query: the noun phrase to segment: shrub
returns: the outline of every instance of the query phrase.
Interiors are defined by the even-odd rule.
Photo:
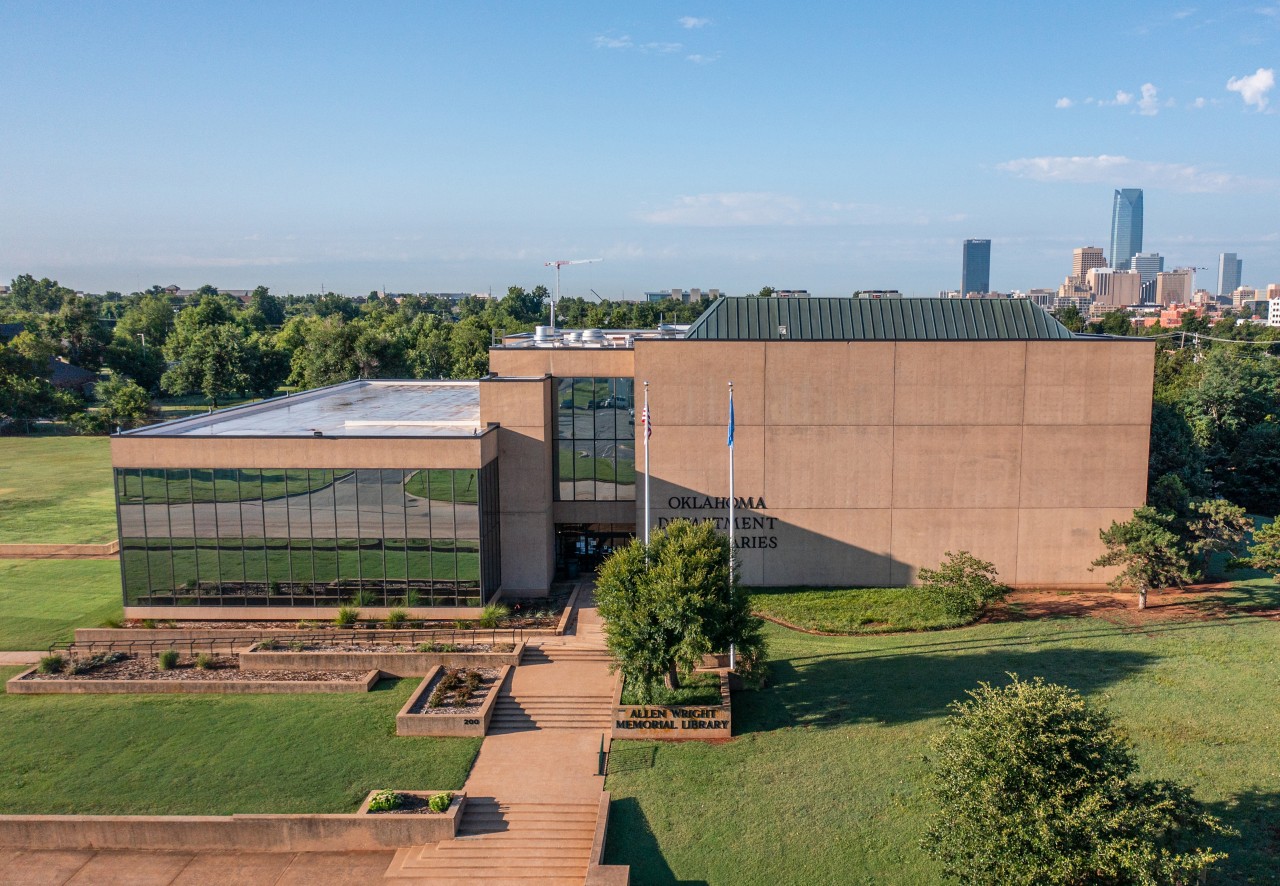
[[[40,674],[52,674],[61,673],[65,666],[66,662],[64,658],[61,654],[53,654],[41,657],[37,669]]]
[[[341,606],[335,619],[335,625],[342,627],[352,627],[357,623],[359,616],[359,609],[349,606]]]
[[[999,689],[982,682],[967,701],[954,703],[942,732],[934,737],[931,794],[938,807],[922,845],[942,866],[947,875],[966,884],[1187,884],[1221,855],[1197,843],[1204,835],[1231,833],[1193,798],[1189,790],[1172,782],[1136,780],[1137,765],[1129,742],[1105,712],[1090,705],[1076,691],[1037,679],[1025,683],[1012,674],[1012,685]]]
[[[360,589],[352,595],[349,605],[355,608],[373,605],[375,601],[374,593],[368,589]]]
[[[124,620],[119,617],[112,617],[104,620],[99,627],[119,629],[124,627]]]
[[[208,653],[201,653],[195,657],[195,668],[202,670],[210,670],[214,669],[216,662],[214,656]]]
[[[303,620],[299,620],[296,626],[298,630],[313,630],[316,626],[316,622],[304,619]]]
[[[452,643],[444,643],[438,645],[437,651],[444,653],[454,653],[458,651],[457,645]]]
[[[392,790],[384,790],[376,793],[370,800],[368,807],[368,811],[372,813],[392,811],[401,807],[404,801],[402,795]]]
[[[272,580],[268,584],[268,594],[271,596],[279,596],[281,593],[281,586],[279,581]]]
[[[417,652],[422,653],[433,653],[439,651],[439,648],[437,644],[433,642],[425,642],[417,645]]]
[[[428,804],[429,809],[434,813],[444,813],[449,807],[453,798],[453,794],[449,792],[436,793],[429,799]]]
[[[300,652],[304,650],[305,644],[300,640],[297,639],[290,641],[289,646],[290,651],[295,652]]]
[[[420,606],[420,598],[417,589],[411,589],[406,592],[403,602],[404,607],[409,608]]]
[[[500,604],[489,604],[484,607],[478,622],[480,627],[488,629],[496,628],[502,620],[510,616],[510,610],[507,606]]]
[[[196,590],[198,585],[196,579],[190,578],[185,581],[184,586],[186,590]]]
[[[386,617],[385,622],[389,627],[396,628],[400,627],[406,622],[408,615],[405,610],[396,608],[390,611]]]
[[[267,638],[262,640],[258,644],[258,651],[273,651],[279,648],[279,641],[273,638]]]
[[[1253,533],[1253,540],[1254,544],[1249,547],[1249,556],[1245,562],[1253,568],[1270,573],[1280,581],[1280,518]]]
[[[178,651],[170,649],[160,653],[157,658],[157,667],[161,670],[170,670],[176,667],[179,659]]]
[[[81,657],[76,657],[70,660],[67,665],[67,671],[71,674],[75,675],[89,672],[99,667],[125,660],[130,656],[122,652],[107,652]]]
[[[966,624],[978,618],[991,603],[1003,599],[1009,590],[997,582],[997,573],[993,564],[976,558],[967,551],[954,552],[948,551],[942,565],[936,570],[923,568],[919,571],[922,593],[932,598],[947,615],[959,623]]]
[[[141,627],[145,629],[154,629],[158,626],[154,619],[144,619],[141,623]]]

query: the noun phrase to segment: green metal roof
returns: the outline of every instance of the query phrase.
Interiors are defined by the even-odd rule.
[[[685,338],[708,340],[799,340],[948,341],[1073,339],[1073,334],[1045,311],[1026,299],[967,299],[903,298],[887,299],[723,297],[714,302],[689,328]]]

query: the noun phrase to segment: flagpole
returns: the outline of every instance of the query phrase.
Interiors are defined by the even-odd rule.
[[[733,383],[729,380],[729,414],[728,437],[729,459],[729,539],[730,545],[729,568],[729,591],[731,603],[734,581],[735,496],[734,489],[734,421],[733,398]],[[735,644],[731,642],[729,652],[729,663],[730,671],[736,667],[736,655]]]
[[[644,436],[644,473],[645,477],[644,488],[644,543],[648,546],[651,525],[650,512],[650,474],[649,441],[651,433],[651,421],[649,409],[649,381],[644,381],[644,405],[643,414]]]

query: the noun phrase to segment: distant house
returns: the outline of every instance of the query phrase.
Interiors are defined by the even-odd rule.
[[[62,357],[52,357],[49,361],[49,380],[54,387],[65,390],[74,391],[84,396],[88,396],[97,380],[97,375],[90,371],[66,362]]]

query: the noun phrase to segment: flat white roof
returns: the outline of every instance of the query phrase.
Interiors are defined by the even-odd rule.
[[[359,380],[261,402],[216,411],[210,414],[180,419],[125,432],[132,436],[193,437],[314,437],[317,431],[324,437],[443,437],[472,436],[481,432],[478,381]]]

